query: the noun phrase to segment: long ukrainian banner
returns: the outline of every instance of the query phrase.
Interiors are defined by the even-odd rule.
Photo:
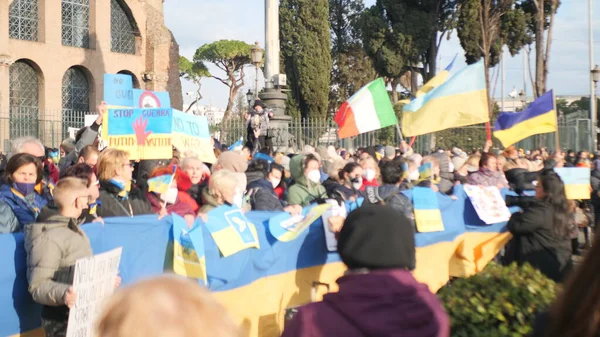
[[[191,242],[184,245],[201,250],[189,257],[192,263],[203,262],[196,278],[202,285],[206,282],[216,298],[226,307],[243,329],[245,336],[279,336],[283,328],[285,309],[305,304],[321,297],[325,292],[338,290],[335,281],[346,270],[338,254],[327,250],[323,225],[319,218],[290,242],[279,241],[269,231],[269,220],[276,214],[269,212],[248,212],[242,222],[236,220],[242,233],[247,230],[246,225],[252,224],[258,241],[254,248],[247,248],[227,257],[223,256],[209,229],[200,224],[189,232]],[[457,200],[438,193],[438,203],[444,225],[444,232],[416,233],[417,259],[416,278],[427,285],[434,292],[447,283],[451,276],[467,276],[477,273],[497,254],[510,238],[505,223],[486,225],[481,221],[460,185],[454,190]],[[179,224],[177,230],[173,231],[173,218],[168,217],[160,221],[154,216],[142,216],[131,218],[107,218],[104,226],[94,223],[81,226],[89,237],[95,255],[123,246],[120,271],[124,285],[173,270],[174,240],[180,248],[187,230]],[[27,290],[26,261],[22,234],[4,234],[0,238],[0,284],[0,336],[43,336],[40,326],[40,306],[33,302]],[[411,199],[411,190],[404,192]],[[357,205],[348,203],[350,210]]]

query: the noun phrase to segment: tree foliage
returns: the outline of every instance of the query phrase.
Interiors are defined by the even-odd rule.
[[[194,64],[198,63],[203,65],[207,62],[210,62],[225,73],[225,77],[221,77],[211,74],[210,76],[218,80],[229,88],[229,97],[223,120],[228,119],[233,109],[235,98],[238,92],[244,85],[244,67],[251,64],[251,49],[253,46],[242,41],[230,40],[220,40],[215,42],[203,45],[197,49],[194,58]]]
[[[329,28],[329,0],[282,0],[280,4],[280,28],[282,67],[287,75],[289,87],[288,113],[293,116],[312,117],[322,117],[326,116],[328,105],[328,99],[330,84],[330,73],[332,66],[330,43],[331,38]]]
[[[364,51],[360,39],[360,32],[359,25],[360,16],[364,9],[364,5],[362,0],[329,0],[329,20],[331,24],[331,39],[332,41],[331,50],[333,65],[331,72],[331,89],[329,97],[329,112],[334,113],[341,104],[359,89],[377,77],[371,60]]]
[[[210,73],[204,64],[200,62],[195,63],[190,61],[186,58],[180,55],[179,62],[179,67],[180,77],[192,82],[196,85],[196,97],[192,103],[188,107],[185,111],[188,112],[192,106],[202,99],[201,90],[202,85],[201,83],[201,79],[206,77],[210,77]]]

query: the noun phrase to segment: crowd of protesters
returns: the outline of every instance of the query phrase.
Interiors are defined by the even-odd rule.
[[[79,226],[87,222],[102,222],[104,218],[155,214],[159,219],[170,214],[183,216],[191,227],[197,218],[222,205],[232,205],[246,210],[300,213],[303,207],[332,198],[340,203],[364,198],[363,205],[344,219],[333,218],[328,225],[339,235],[338,252],[350,271],[339,280],[340,292],[325,296],[324,301],[302,308],[286,328],[284,336],[395,336],[402,330],[404,336],[449,336],[449,321],[436,297],[413,278],[410,271],[415,268],[414,217],[412,202],[401,192],[416,186],[429,188],[452,197],[456,185],[467,184],[512,189],[515,195],[507,198],[507,205],[522,207],[508,222],[508,230],[514,235],[501,257],[504,263],[529,263],[554,280],[562,282],[571,269],[571,255],[580,253],[581,244],[591,247],[591,230],[600,211],[600,162],[587,152],[549,152],[545,149],[526,151],[512,147],[493,153],[489,141],[483,149],[466,152],[458,148],[418,155],[404,141],[396,146],[374,146],[351,151],[339,148],[306,146],[297,153],[276,153],[270,147],[267,130],[261,123],[268,123],[268,115],[257,106],[256,113],[248,117],[249,140],[245,147],[228,151],[222,146],[215,146],[216,163],[205,163],[193,155],[183,155],[174,148],[172,159],[133,161],[128,152],[113,148],[98,150],[98,131],[102,123],[102,115],[90,126],[80,130],[74,139],[66,139],[59,149],[48,149],[36,138],[26,137],[13,140],[9,156],[2,159],[0,189],[0,233],[25,232],[29,288],[34,300],[43,305],[42,320],[47,336],[64,336],[69,309],[75,303],[76,294],[71,285],[73,266],[76,260],[92,254],[89,240]],[[221,325],[214,336],[234,336],[236,330],[225,317],[214,313],[224,311],[205,294],[184,282],[166,278],[141,284],[113,299],[114,311],[107,311],[100,326],[100,336],[126,335],[143,311],[150,309],[159,296],[136,297],[136,293],[158,288],[184,311],[195,306],[194,301],[205,302],[206,308],[196,307],[197,314],[211,313],[201,320],[218,329],[207,317],[214,317]],[[563,180],[551,169],[559,167],[582,167],[591,169],[592,201],[568,201]],[[168,192],[163,194],[148,191],[148,179],[171,174],[175,174]],[[131,301],[131,308],[140,311],[117,313],[123,301]],[[174,307],[162,309],[165,317],[178,317]],[[429,162],[432,170],[420,172],[419,167]],[[180,293],[184,289],[198,292],[196,297]],[[584,228],[584,242],[579,242],[580,228]],[[159,324],[164,329],[171,329],[168,324]],[[122,329],[111,324],[126,324]],[[563,312],[557,308],[552,315]]]

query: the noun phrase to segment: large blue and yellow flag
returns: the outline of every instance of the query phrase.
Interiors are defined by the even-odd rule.
[[[423,96],[430,91],[444,83],[448,78],[450,76],[450,72],[453,66],[455,61],[458,54],[457,53],[449,65],[442,71],[437,74],[427,82],[416,92],[415,97],[419,97]],[[399,101],[399,103],[408,104],[412,101],[409,99]]]
[[[201,226],[197,225],[189,231],[186,221],[180,216],[173,214],[173,247],[174,251],[173,258],[173,271],[179,275],[191,278],[195,278],[201,280],[207,285],[207,274],[203,235]]]
[[[461,70],[441,85],[424,94],[403,107],[403,135],[408,136],[416,136],[446,129],[482,123],[489,122],[489,111],[486,87],[485,74],[486,69],[482,60]]]
[[[505,148],[521,140],[533,135],[553,132],[557,132],[557,117],[555,108],[553,91],[551,90],[538,98],[538,99],[531,103],[529,107],[520,112],[512,113],[505,112],[500,114],[495,123],[494,128],[494,135],[501,143]]]
[[[205,225],[219,249],[223,257],[227,257],[243,250],[251,248],[260,248],[260,245],[255,225],[247,219],[239,208],[227,205],[223,205],[207,213],[208,220]]]
[[[571,167],[569,168],[554,168],[554,170],[561,178],[565,186],[565,193],[568,200],[586,200],[591,198],[591,182],[591,170],[588,168],[575,168]]]
[[[439,232],[444,231],[444,225],[441,212],[439,207],[437,195],[431,188],[423,187],[415,187],[412,191],[412,198],[414,207],[415,221],[418,233]]]
[[[287,242],[294,240],[312,224],[322,216],[332,205],[327,204],[322,204],[305,208],[302,215],[292,216],[286,212],[272,217],[269,221],[269,231],[278,241]]]

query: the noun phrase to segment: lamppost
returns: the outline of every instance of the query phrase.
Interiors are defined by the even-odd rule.
[[[590,111],[591,115],[592,132],[591,133],[593,138],[592,139],[593,150],[596,151],[598,150],[597,127],[597,113],[596,90],[597,84],[600,80],[600,69],[597,64],[591,71],[591,75],[593,83],[593,88],[590,99],[590,107],[592,107],[592,111]]]
[[[259,42],[255,42],[255,44],[251,49],[251,59],[252,63],[255,67],[256,71],[255,86],[255,100],[258,96],[258,72],[259,66],[262,62],[263,56],[263,49],[259,47]]]

